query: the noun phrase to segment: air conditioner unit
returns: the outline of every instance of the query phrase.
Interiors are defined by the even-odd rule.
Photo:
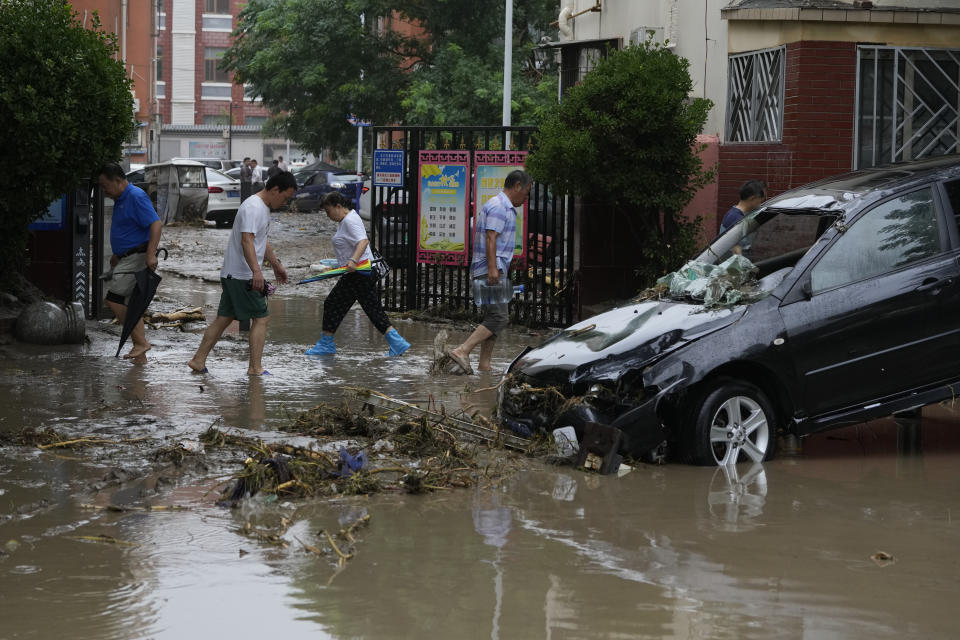
[[[659,27],[641,26],[631,31],[629,42],[631,46],[638,46],[648,41],[652,41],[658,43],[664,43],[664,27]]]

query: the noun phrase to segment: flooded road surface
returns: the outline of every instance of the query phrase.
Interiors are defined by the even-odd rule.
[[[217,507],[215,490],[237,467],[214,468],[172,484],[154,472],[157,462],[121,446],[39,451],[36,447],[5,446],[0,457],[0,638],[112,639],[221,637],[338,638],[956,638],[953,610],[960,595],[960,444],[958,416],[950,407],[927,408],[921,429],[889,419],[809,438],[799,454],[729,471],[676,465],[639,467],[622,477],[599,477],[564,467],[539,467],[512,475],[502,484],[422,495],[382,495],[319,501],[252,499],[236,510]],[[11,434],[25,427],[49,427],[71,436],[192,440],[213,422],[269,436],[298,412],[321,401],[337,402],[345,386],[370,387],[409,401],[436,399],[450,410],[492,407],[493,391],[470,392],[497,384],[498,376],[428,378],[434,326],[399,320],[396,326],[415,346],[401,359],[385,358],[386,344],[359,311],[352,311],[337,335],[339,355],[331,360],[301,355],[319,334],[320,298],[296,291],[271,301],[272,319],[264,361],[272,377],[246,377],[246,340],[235,333],[215,348],[207,376],[191,376],[184,365],[200,340],[197,333],[149,332],[154,348],[145,368],[114,358],[115,336],[93,330],[89,347],[0,346],[0,431]],[[298,541],[319,546],[319,530],[338,531],[366,514],[371,523],[356,533],[356,555],[339,570],[333,559],[306,552]],[[290,519],[285,548],[259,542],[243,532],[245,525],[281,518]],[[182,280],[177,295],[193,304],[216,303],[215,286]],[[495,365],[502,370],[531,337],[514,332],[496,351]],[[103,505],[146,504],[191,507],[184,512],[103,511]]]

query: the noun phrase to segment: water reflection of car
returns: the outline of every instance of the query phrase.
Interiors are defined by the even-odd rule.
[[[240,183],[239,179],[234,179],[221,172],[209,167],[205,167],[209,195],[205,219],[214,222],[217,227],[228,227],[233,225],[241,200]]]
[[[802,436],[952,398],[960,381],[960,336],[955,319],[960,310],[960,237],[955,216],[960,214],[960,155],[852,172],[801,187],[774,198],[717,239],[697,257],[700,262],[718,266],[738,250],[758,268],[755,302],[706,307],[689,299],[652,299],[622,306],[572,326],[516,358],[500,390],[500,418],[515,429],[544,430],[571,424],[580,429],[587,420],[620,428],[622,451],[638,458],[666,446],[670,458],[701,464],[727,464],[742,459],[760,461],[773,455],[778,430]]]

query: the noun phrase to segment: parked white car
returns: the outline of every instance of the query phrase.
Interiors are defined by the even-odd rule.
[[[205,168],[208,187],[208,201],[205,219],[209,221],[214,221],[217,227],[228,227],[232,226],[241,202],[240,181],[232,178],[217,170],[207,167]]]
[[[194,157],[187,158],[185,157],[175,157],[170,160],[191,160],[202,163],[207,166],[221,171],[240,166],[243,161],[238,159],[229,160],[218,158]]]

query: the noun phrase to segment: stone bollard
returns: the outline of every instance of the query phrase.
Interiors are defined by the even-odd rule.
[[[29,343],[39,344],[81,343],[85,336],[85,317],[82,305],[76,302],[68,303],[65,309],[51,302],[36,302],[26,307],[17,318],[15,333],[18,340]]]

